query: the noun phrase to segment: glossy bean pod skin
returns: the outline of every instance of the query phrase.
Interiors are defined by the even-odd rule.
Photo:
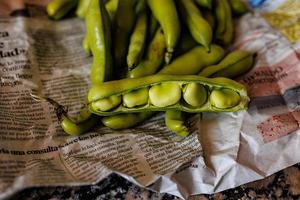
[[[110,116],[102,117],[101,122],[107,127],[117,130],[129,128],[137,125],[141,123],[145,120],[152,116],[153,116],[154,113],[152,112],[141,112],[137,113],[131,113],[121,114]]]
[[[116,65],[115,73],[113,73],[117,75],[120,74],[120,71],[123,66],[126,66],[126,57],[128,49],[129,40],[130,34],[134,26],[135,19],[136,15],[134,10],[136,1],[134,0],[119,0],[119,4],[114,18],[113,29],[114,57],[115,67]]]
[[[228,54],[221,62],[216,65],[209,66],[204,68],[198,75],[206,77],[221,77],[234,78],[240,75],[245,73],[250,69],[252,68],[254,59],[253,54],[250,53],[246,51],[241,50],[237,50]]]
[[[80,18],[84,19],[88,9],[89,5],[89,4],[91,0],[79,0],[78,5],[76,9],[76,16],[78,16]]]
[[[67,134],[72,135],[80,135],[92,129],[95,125],[99,123],[99,116],[93,114],[86,108],[82,110],[79,114],[76,119],[74,119],[68,115],[68,114],[64,107],[52,99],[50,98],[42,98],[38,96],[34,95],[32,95],[33,98],[37,100],[44,100],[48,102],[55,107],[54,108],[54,109],[60,124],[60,125]]]
[[[154,111],[177,110],[193,113],[204,112],[235,112],[246,108],[250,98],[247,96],[247,92],[244,86],[232,80],[225,78],[213,78],[211,79],[202,77],[195,75],[177,76],[171,75],[154,75],[145,77],[133,79],[125,79],[107,82],[93,86],[89,91],[88,96],[88,105],[91,112],[98,115],[107,116],[122,113],[130,113],[148,111]],[[240,101],[236,104],[226,108],[225,107],[219,108],[214,106],[212,99],[211,99],[199,107],[192,106],[182,100],[180,88],[189,83],[196,83],[201,85],[207,89],[207,93],[209,94],[217,90],[226,89],[236,93],[240,97]],[[121,96],[132,91],[147,87],[149,89],[149,102],[146,104],[141,106],[130,108],[124,107],[122,103],[113,105],[115,107],[107,111],[100,111],[96,105],[97,101],[109,98],[112,96]],[[169,96],[166,92],[162,98],[154,95],[161,94],[160,89],[167,91],[166,84],[172,85]],[[161,100],[172,96],[172,104],[166,104]],[[173,102],[175,97],[179,101]],[[219,99],[218,106],[222,100]]]
[[[216,26],[215,35],[218,36],[219,36],[225,32],[226,28],[226,13],[223,0],[218,0],[216,1],[215,2],[215,7],[214,11],[216,22]]]
[[[130,78],[136,78],[154,74],[158,71],[159,67],[163,64],[164,60],[164,56],[166,47],[164,34],[163,33],[161,29],[158,29],[156,32],[154,37],[150,43],[148,48],[146,52],[146,57],[139,63],[137,67],[130,71],[129,71],[127,76]]]
[[[180,25],[178,15],[175,4],[174,0],[148,0],[147,2],[153,14],[158,21],[163,30],[166,40],[167,51],[165,57],[165,61],[167,64],[171,62],[173,52],[174,52],[175,48],[180,36]]]
[[[177,135],[181,137],[185,137],[189,135],[189,131],[186,125],[185,124],[185,117],[183,116],[184,114],[183,112],[175,110],[167,110],[165,116],[165,123],[166,127]]]
[[[68,11],[70,11],[77,6],[78,2],[78,0],[52,0],[47,6],[47,8],[46,8],[48,16],[55,20],[58,20],[62,18],[70,12]]]
[[[201,46],[197,46],[192,49],[186,53],[176,59],[170,64],[163,67],[159,72],[161,74],[184,75],[191,75],[199,73],[199,72],[203,67],[211,65],[216,63],[223,58],[224,54],[224,51],[220,46],[216,45],[211,45],[211,49],[208,53],[205,47]]]
[[[181,12],[182,17],[190,32],[194,39],[200,44],[204,46],[207,50],[208,52],[210,49],[210,45],[212,41],[213,33],[211,27],[207,21],[203,18],[201,13],[200,11],[194,3],[193,0],[177,0],[179,9]]]
[[[225,4],[226,20],[226,29],[221,38],[216,37],[218,41],[218,39],[226,46],[230,45],[232,43],[234,36],[234,28],[232,15],[232,11],[230,6],[227,0],[224,0]]]
[[[127,65],[129,70],[131,70],[135,68],[140,61],[142,57],[144,51],[146,39],[147,31],[147,16],[146,12],[141,12],[137,17],[136,23],[132,33],[130,39],[127,57]]]
[[[216,35],[216,40],[220,42],[221,44],[226,46],[228,45],[232,42],[234,35],[233,21],[232,16],[232,12],[229,4],[227,0],[220,0],[216,1],[216,11],[215,9],[217,22]]]
[[[101,0],[91,0],[87,14],[85,19],[88,39],[88,44],[90,48],[93,55],[93,63],[91,69],[91,80],[93,84],[98,84],[110,79],[112,75],[112,70],[111,39],[111,33],[110,28],[111,30],[110,20],[107,12]]]
[[[67,134],[72,135],[81,135],[85,133],[90,130],[98,124],[99,124],[100,120],[99,121],[99,116],[93,115],[91,116],[87,119],[83,121],[75,121],[65,114],[61,118],[61,122],[60,124],[63,129]]]

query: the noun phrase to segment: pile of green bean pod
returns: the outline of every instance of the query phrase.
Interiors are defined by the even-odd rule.
[[[152,116],[158,111],[166,111],[166,126],[180,136],[187,136],[189,131],[184,121],[184,112],[192,113],[207,112],[233,112],[246,109],[249,101],[245,87],[229,78],[235,78],[248,72],[252,68],[254,61],[254,53],[238,50],[230,52],[223,49],[231,45],[234,37],[234,21],[233,17],[241,15],[248,11],[247,5],[241,0],[103,0],[52,0],[47,7],[48,15],[55,20],[64,18],[74,10],[77,16],[85,20],[86,32],[82,45],[85,51],[93,56],[93,63],[91,67],[91,87],[88,94],[87,107],[73,120],[65,113],[60,117],[61,125],[67,133],[75,135],[82,134],[101,122],[106,126],[113,129],[123,129],[135,126]]]

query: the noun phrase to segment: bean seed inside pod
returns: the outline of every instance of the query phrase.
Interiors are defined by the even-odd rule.
[[[125,107],[132,108],[136,106],[139,106],[144,105],[148,103],[148,88],[143,88],[141,89],[135,90],[123,95],[123,104]]]
[[[95,110],[104,111],[108,111],[116,107],[120,104],[122,99],[121,100],[121,96],[111,95],[113,96],[111,96],[107,98],[98,100],[92,103],[92,108]]]
[[[181,97],[181,85],[175,82],[166,82],[164,83],[160,83],[162,84],[152,86],[149,90],[149,94],[150,102],[155,106],[160,107],[164,107],[169,106],[175,104],[180,101]]]
[[[186,102],[190,105],[194,107],[199,107],[203,105],[207,100],[207,92],[204,86],[200,84],[196,83],[190,83],[186,85],[185,84],[183,91],[183,97]]]
[[[209,99],[211,104],[212,105],[218,108],[224,109],[229,108],[236,106],[240,102],[241,98],[239,94],[236,92],[232,90],[228,89],[222,89],[218,90],[216,89],[212,91]]]

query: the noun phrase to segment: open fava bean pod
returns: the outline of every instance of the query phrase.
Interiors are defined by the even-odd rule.
[[[103,116],[107,116],[122,113],[130,113],[148,111],[154,111],[177,110],[193,113],[204,112],[233,112],[246,109],[249,101],[245,87],[237,82],[226,78],[207,78],[194,75],[186,75],[182,76],[172,75],[154,75],[145,77],[130,79],[125,79],[106,82],[95,85],[89,90],[88,97],[88,106],[90,111],[95,114]]]

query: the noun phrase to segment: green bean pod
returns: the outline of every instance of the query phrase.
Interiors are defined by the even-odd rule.
[[[88,35],[88,43],[90,48],[93,55],[93,63],[91,69],[91,80],[93,84],[98,84],[110,79],[112,75],[111,40],[110,26],[109,17],[107,12],[101,0],[91,0],[89,8],[85,19],[86,23],[86,27]]]
[[[80,18],[85,18],[85,16],[86,14],[91,0],[79,0],[76,10],[76,16],[78,16]]]
[[[177,58],[170,64],[163,67],[159,72],[161,74],[184,75],[191,75],[199,73],[199,72],[203,67],[211,65],[216,63],[223,58],[224,54],[224,51],[220,46],[216,45],[211,45],[211,51],[209,52],[202,46],[197,46],[181,56]]]
[[[144,51],[146,39],[147,31],[147,16],[146,12],[141,12],[140,15],[138,15],[135,26],[133,30],[133,32],[130,38],[129,46],[128,50],[127,59],[127,63],[129,70],[131,70],[137,66],[141,59]]]
[[[152,112],[141,112],[137,113],[131,113],[121,114],[110,116],[102,117],[101,122],[107,127],[117,130],[129,128],[137,125],[141,123],[145,120],[152,116],[153,116],[154,113]]]
[[[126,66],[126,57],[128,49],[129,40],[130,34],[134,26],[135,18],[135,10],[134,12],[135,4],[136,0],[120,0],[119,3],[118,8],[115,15],[114,24],[114,32],[113,36],[114,48],[114,59],[116,67],[116,71],[117,70],[115,74],[119,74],[120,72],[120,68],[124,66]]]
[[[68,116],[67,112],[64,107],[52,99],[50,98],[46,98],[32,94],[31,95],[34,100],[41,101],[46,101],[50,103],[50,104],[54,106],[54,109],[61,126],[65,132],[71,135],[80,135],[92,129],[99,121],[99,116],[92,114],[87,108],[82,110],[78,116],[77,115],[77,119],[73,119],[69,116]]]
[[[210,9],[212,8],[212,0],[194,0],[199,6]]]
[[[55,20],[58,20],[62,18],[69,13],[72,9],[76,7],[78,3],[78,0],[52,0],[47,6],[47,8],[46,8],[48,16]]]
[[[226,46],[231,44],[233,40],[234,36],[234,28],[232,15],[232,11],[229,4],[227,0],[225,2],[225,6],[226,10],[225,10],[227,18],[226,21],[226,30],[223,34],[221,38],[216,37],[217,41],[219,38],[225,46],[226,44]]]
[[[229,45],[232,41],[234,36],[234,32],[232,14],[231,9],[229,4],[227,0],[218,0],[217,3],[224,14],[225,15],[224,19],[218,18],[217,19],[218,24],[216,32],[216,39],[222,43],[224,45]],[[223,32],[220,32],[220,27],[223,27],[224,25],[224,29]],[[216,15],[217,17],[219,16],[217,15]]]
[[[241,0],[229,0],[230,5],[232,10],[234,14],[239,15],[241,15],[246,13],[250,10],[249,9],[245,2]]]
[[[147,50],[145,59],[142,60],[137,67],[127,73],[129,78],[134,78],[141,77],[154,74],[159,68],[163,63],[164,59],[164,55],[166,47],[165,42],[165,38],[163,33],[161,29],[158,29]]]
[[[227,17],[225,5],[224,0],[218,0],[216,1],[215,2],[215,16],[217,24],[215,32],[216,36],[219,36],[223,34],[226,30],[226,17]]]
[[[113,22],[115,17],[116,12],[118,8],[119,2],[119,0],[110,0],[105,3],[105,7],[109,15],[111,22]]]
[[[180,25],[178,16],[174,0],[147,0],[148,4],[153,14],[158,21],[162,28],[165,36],[166,40],[167,51],[165,57],[165,61],[167,64],[171,62],[173,52],[178,41],[180,36]]]
[[[145,77],[132,79],[124,79],[102,83],[102,84],[95,85],[89,90],[88,97],[88,106],[90,111],[95,114],[103,116],[108,116],[123,113],[130,113],[150,111],[156,111],[177,110],[191,113],[208,112],[233,112],[245,109],[250,101],[245,87],[237,82],[226,78],[205,78],[200,76],[194,75],[179,76],[173,75],[153,75]],[[109,110],[104,108],[98,103],[114,96],[118,96],[123,99],[123,96],[129,93],[144,88],[149,88],[149,100],[147,104],[129,108],[124,106],[122,102],[105,106],[109,108]],[[182,96],[184,85],[195,83],[205,88],[205,93],[202,95],[188,95],[182,98]],[[201,105],[196,107],[188,103],[191,101],[195,102],[199,101],[203,101],[203,95],[209,96],[208,100]],[[198,96],[202,97],[199,99],[191,99]],[[233,100],[227,100],[232,96]],[[189,101],[185,100],[190,97]]]
[[[254,59],[252,54],[246,51],[240,50],[236,50],[227,55],[221,62],[216,65],[209,66],[203,69],[198,75],[206,77],[221,77],[234,78],[240,75],[245,73],[250,69],[252,68]]]
[[[196,41],[200,44],[204,46],[207,50],[208,52],[210,49],[210,45],[212,40],[213,34],[211,27],[207,21],[203,18],[201,13],[200,11],[194,3],[193,0],[178,0],[179,5],[179,9],[181,12],[183,20],[189,29],[191,34]]]
[[[176,133],[176,135],[183,137],[185,137],[189,135],[189,133],[188,129],[185,125],[185,117],[183,116],[184,114],[183,112],[175,110],[168,110],[167,112],[166,110],[165,120],[165,124],[167,128],[171,130],[171,131]]]
[[[90,117],[85,121],[77,122],[73,120],[69,117],[67,115],[63,115],[61,119],[61,123],[60,124],[64,131],[70,135],[80,135],[92,129],[95,125],[99,123],[99,121],[100,121],[98,116],[94,115]]]

